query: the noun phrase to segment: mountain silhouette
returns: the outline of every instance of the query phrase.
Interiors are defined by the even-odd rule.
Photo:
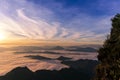
[[[68,48],[65,50],[72,51],[85,52],[96,52],[98,51],[94,48],[90,47],[85,47],[85,48],[77,46],[72,46]]]
[[[9,72],[4,76],[0,77],[0,80],[33,80],[33,72],[26,67],[18,67]]]
[[[64,48],[60,46],[54,46],[56,47],[52,47],[51,50],[64,50]]]
[[[72,58],[61,56],[55,59],[63,61],[69,60],[73,59]]]
[[[23,56],[25,57],[33,59],[42,60],[52,60],[52,58],[45,57],[37,55],[29,55],[27,56]]]
[[[67,61],[63,61],[60,63],[70,66],[72,68],[77,69],[79,71],[83,73],[85,73],[90,76],[95,75],[95,68],[98,63],[99,65],[99,62],[95,60],[84,60],[80,59],[80,60],[73,61],[69,61],[65,60]]]
[[[71,67],[70,65],[70,68],[65,68],[58,71],[56,70],[38,70],[35,72],[33,72],[26,67],[18,67],[12,70],[5,75],[0,77],[0,80],[92,80],[90,79],[94,76],[93,74],[89,75],[88,73],[91,73],[95,71],[93,71],[89,72],[88,69],[88,68],[92,70],[94,66],[95,68],[96,64],[95,66],[96,62],[97,61],[94,61],[90,60],[91,65],[93,65],[93,67],[87,66],[89,65],[84,65],[84,67],[85,69],[78,67],[74,68],[76,67]],[[80,61],[79,62],[85,63],[84,62],[84,60]],[[65,61],[64,65],[66,63]],[[78,61],[76,62],[78,63]],[[83,66],[82,64],[81,66]],[[86,60],[85,61],[86,63]]]

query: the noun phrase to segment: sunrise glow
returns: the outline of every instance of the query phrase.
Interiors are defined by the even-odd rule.
[[[4,40],[5,39],[5,35],[1,33],[0,34],[0,41]]]

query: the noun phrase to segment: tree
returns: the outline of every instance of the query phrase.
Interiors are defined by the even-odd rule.
[[[99,55],[98,54],[98,59],[100,62],[101,63],[97,66],[96,71],[96,76],[95,80],[120,80],[120,14],[116,14],[118,15],[115,15],[115,17],[111,19],[112,23],[112,26],[111,31],[109,35],[108,37],[107,35],[107,38],[103,45],[98,51]]]

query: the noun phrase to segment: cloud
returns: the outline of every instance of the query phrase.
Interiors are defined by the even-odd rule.
[[[19,9],[21,10],[17,10],[18,16],[25,20],[29,21],[36,24],[37,22],[35,20],[31,19],[26,16],[25,15],[23,11],[25,9]]]
[[[1,21],[1,26],[2,24],[1,28],[4,32],[5,31],[13,36],[13,35],[17,37],[24,37],[34,39],[46,39],[44,40],[48,39],[52,39],[55,38],[54,35],[55,37],[56,33],[57,35],[60,30],[61,32],[59,36],[57,36],[57,38],[62,38],[67,35],[71,33],[73,31],[69,31],[69,30],[62,27],[60,27],[59,23],[55,22],[56,23],[52,23],[50,24],[44,21],[40,20],[37,21],[32,19],[28,17],[24,14],[23,9],[19,9],[21,10],[17,10],[18,16],[19,18],[18,19],[20,20],[16,21],[15,20],[10,18],[11,17],[7,17],[4,15],[1,16],[4,18],[4,21]],[[74,32],[73,34],[75,34]],[[69,36],[71,36],[70,34]]]
[[[77,9],[80,7],[76,8],[64,8],[62,4],[62,3],[52,1],[54,5],[55,6],[50,6],[50,4],[47,4],[47,8],[46,6],[34,4],[34,3],[27,0],[6,0],[2,1],[0,0],[0,18],[1,16],[2,20],[0,20],[0,32],[4,32],[8,37],[15,38],[23,38],[41,40],[58,40],[62,41],[67,40],[65,41],[71,40],[79,42],[99,42],[103,41],[105,37],[108,33],[110,28],[110,21],[111,15],[106,16],[102,16],[98,17],[92,16],[86,13],[81,12]],[[58,6],[56,10],[52,9],[52,8],[56,6]],[[62,18],[58,18],[61,16],[63,16]],[[59,14],[56,13],[59,12]],[[73,17],[71,16],[74,15]],[[66,16],[65,18],[63,17]]]

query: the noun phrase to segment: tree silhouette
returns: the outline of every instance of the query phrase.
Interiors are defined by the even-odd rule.
[[[115,15],[115,17],[111,19],[112,23],[112,26],[111,31],[109,35],[104,43],[103,47],[100,48],[98,52],[99,53],[98,58],[98,59],[100,62],[100,63],[97,67],[96,72],[96,76],[95,80],[120,80],[120,14],[116,14],[118,15]]]

